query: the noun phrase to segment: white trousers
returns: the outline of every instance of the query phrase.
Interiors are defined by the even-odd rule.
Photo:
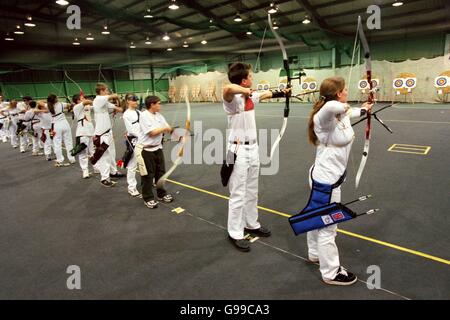
[[[9,127],[9,132],[11,145],[14,147],[17,147],[19,144],[19,139],[16,133],[17,131],[17,122],[13,120],[12,120]]]
[[[117,171],[116,166],[114,166],[114,172],[111,164],[112,162],[111,157],[112,159],[111,150],[111,145],[114,145],[114,141],[112,139],[111,132],[109,132],[101,136],[100,140],[100,144],[105,143],[109,145],[108,149],[105,152],[97,162],[94,167],[96,169],[100,172],[102,182],[104,180],[109,180],[110,178],[110,174],[114,174],[118,172]],[[113,150],[115,151],[115,149],[113,146]]]
[[[26,128],[25,131],[19,137],[20,151],[26,151],[28,146],[28,131]]]
[[[42,134],[46,136],[46,139],[44,145],[44,153],[46,157],[50,157],[52,152],[52,141],[50,135],[50,130],[48,129],[43,129],[42,132]]]
[[[259,158],[259,152],[257,143],[252,145],[240,145],[237,151],[237,158],[229,182],[230,197],[229,201],[228,218],[228,232],[231,237],[235,239],[243,239],[244,235],[244,228],[255,229],[259,228],[257,202],[258,204],[258,182],[260,165]],[[235,145],[233,145],[231,150],[235,150]]]
[[[56,156],[56,161],[61,162],[65,160],[62,150],[62,146],[63,140],[66,150],[67,158],[72,162],[76,160],[72,155],[71,157],[70,151],[73,147],[73,140],[70,126],[67,121],[61,121],[54,124],[54,129],[56,133],[53,142],[54,151]]]
[[[110,132],[111,136],[111,143],[109,148],[111,164],[111,173],[114,174],[117,172],[116,153],[114,135],[113,137],[112,128]]]
[[[340,264],[338,248],[335,242],[335,238],[337,234],[337,224],[316,230],[311,231],[307,233],[308,254],[310,258],[318,258],[320,265],[320,271],[323,279],[330,280],[335,278],[339,269]],[[339,186],[333,190],[330,202],[341,202],[341,190]],[[310,178],[310,188],[312,184],[311,177]]]
[[[9,132],[6,128],[7,123],[4,118],[4,120],[1,120],[3,124],[2,129],[0,129],[0,140],[4,141],[2,142],[7,142],[8,137],[10,136],[9,133]]]
[[[80,139],[80,143],[85,143],[87,147],[87,148],[82,151],[79,155],[79,162],[80,166],[83,171],[88,171],[89,159],[94,153],[93,138],[94,137],[88,136],[81,136]]]
[[[136,175],[137,167],[137,163],[135,155],[135,153],[134,152],[127,166],[127,176],[128,190],[135,190],[137,185]]]
[[[34,152],[39,152],[39,151],[41,148],[41,141],[40,139],[42,135],[42,131],[39,127],[39,129],[35,130],[35,135],[32,136],[33,149],[31,150]]]

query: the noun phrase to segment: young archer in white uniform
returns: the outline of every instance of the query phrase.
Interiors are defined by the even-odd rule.
[[[313,180],[323,184],[333,185],[345,174],[349,156],[354,138],[354,132],[349,118],[363,115],[373,106],[367,103],[361,108],[351,108],[347,103],[347,97],[348,93],[345,87],[345,80],[339,76],[323,80],[320,87],[320,100],[315,103],[309,119],[309,141],[317,147],[315,162],[310,171],[310,187]],[[307,233],[308,252],[309,260],[320,263],[320,269],[323,281],[328,284],[339,285],[350,285],[357,281],[356,276],[349,272],[340,265],[338,250],[335,241],[337,230],[337,223],[331,226],[311,231]],[[330,202],[341,202],[341,194],[340,185],[333,189]]]
[[[223,107],[228,116],[229,132],[227,139],[227,148],[236,154],[233,171],[229,179],[229,186],[230,194],[228,214],[228,230],[229,238],[236,248],[245,252],[250,250],[250,242],[244,238],[244,231],[263,237],[267,237],[271,235],[270,231],[258,222],[258,211],[257,207],[258,197],[258,181],[260,164],[255,115],[255,107],[261,100],[275,97],[271,90],[261,93],[251,90],[253,75],[251,69],[251,65],[242,63],[234,63],[229,67],[228,76],[231,84],[224,87],[223,94]],[[277,93],[277,97],[285,95],[286,91]]]
[[[78,94],[73,96],[73,103],[75,103],[73,110],[74,118],[77,123],[76,136],[76,147],[83,144],[86,146],[79,154],[79,163],[82,170],[82,178],[86,179],[90,177],[89,166],[89,159],[94,153],[93,139],[94,133],[94,126],[92,122],[91,112],[92,106],[92,101],[86,99]]]
[[[128,162],[126,165],[127,170],[127,174],[128,192],[131,196],[136,197],[140,196],[140,194],[136,187],[137,187],[136,172],[137,166],[136,157],[134,152],[141,130],[139,122],[140,120],[140,112],[141,111],[137,110],[139,98],[133,94],[127,94],[125,98],[127,109],[123,114],[123,118],[127,132],[126,131],[125,141],[127,148],[127,154],[126,152]]]

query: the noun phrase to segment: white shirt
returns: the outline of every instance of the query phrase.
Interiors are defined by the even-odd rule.
[[[52,117],[52,123],[64,122],[64,121],[68,123],[64,113],[64,109],[67,107],[67,103],[57,102],[54,106],[54,112],[56,113],[52,114],[50,113]]]
[[[323,183],[333,184],[342,176],[346,169],[351,148],[355,135],[349,118],[360,115],[360,108],[351,108],[346,114],[345,110],[346,104],[333,100],[326,103],[313,117],[314,126],[314,130],[319,142],[316,152],[315,165],[313,172],[313,179]]]
[[[133,135],[131,136],[139,137],[140,136],[140,132],[141,130],[139,122],[141,117],[141,114],[139,110],[136,110],[128,109],[123,113],[123,118],[127,132],[128,135]]]
[[[25,102],[21,101],[20,100],[17,104],[17,108],[19,112],[19,116],[18,117],[19,120],[24,120],[24,115],[28,108],[28,107]]]
[[[156,129],[169,126],[164,117],[159,113],[154,114],[147,110],[141,113],[140,122],[139,121],[141,131],[138,139],[138,143],[143,145],[145,150],[150,151],[155,151],[159,149],[162,149],[162,145],[163,133],[152,137],[148,134],[152,131]],[[145,146],[156,146],[151,148]]]
[[[91,113],[91,111],[90,111],[92,107],[88,105],[84,107],[83,103],[78,103],[80,104],[75,105],[73,109],[74,117],[77,122],[76,137],[85,136],[94,136],[94,126],[92,122]]]
[[[51,129],[52,117],[50,112],[39,112],[41,113],[36,113],[36,117],[38,117],[41,121],[41,123],[40,124],[42,129],[47,130]]]
[[[223,107],[228,116],[228,128],[230,131],[228,139],[229,143],[240,140],[240,142],[253,141],[257,141],[257,133],[254,107],[259,103],[259,99],[261,94],[257,92],[253,92],[251,97],[246,100],[242,94],[236,94],[231,102],[223,101]]]
[[[41,128],[40,124],[40,120],[36,115],[32,109],[29,109],[25,114],[23,118],[23,120],[27,121],[27,125],[30,129],[32,125],[33,126],[33,130],[38,130]]]
[[[101,96],[97,95],[93,101],[93,105],[95,124],[95,135],[101,135],[111,129],[111,121],[109,115],[109,109],[114,109],[115,105],[109,102],[108,101],[108,96]]]

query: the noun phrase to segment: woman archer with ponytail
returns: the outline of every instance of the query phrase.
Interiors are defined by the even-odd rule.
[[[330,203],[341,201],[340,184],[345,181],[346,168],[354,137],[354,132],[350,122],[350,118],[364,115],[371,109],[372,105],[366,102],[361,108],[352,108],[347,104],[348,91],[345,87],[345,80],[341,77],[332,77],[324,80],[320,87],[320,99],[314,105],[309,118],[308,127],[308,141],[316,147],[315,163],[310,170],[310,186],[312,190],[307,208],[312,209],[311,203],[315,201],[317,191],[312,186],[322,185],[329,188],[331,195],[328,202],[317,206],[326,205]],[[357,281],[356,276],[349,272],[341,266],[335,239],[337,232],[337,225],[333,224],[327,227],[307,232],[308,255],[310,262],[319,262],[322,278],[325,283],[335,285],[351,285]]]

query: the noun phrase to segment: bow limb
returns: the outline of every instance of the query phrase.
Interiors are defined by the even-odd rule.
[[[370,103],[374,103],[374,97],[372,79],[372,74],[371,57],[370,50],[363,28],[360,15],[358,18],[358,31],[362,46],[363,46],[366,69],[367,80],[370,88],[368,102]],[[367,113],[367,119],[365,131],[365,140],[364,147],[361,160],[356,176],[355,184],[355,188],[358,188],[360,180],[366,164],[369,152],[371,133],[371,114],[369,110]]]
[[[157,189],[163,189],[166,181],[174,171],[181,162],[184,154],[184,149],[188,134],[190,137],[190,126],[191,112],[191,108],[189,100],[187,96],[186,95],[185,99],[187,110],[186,120],[185,125],[185,132],[180,142],[180,149],[177,157],[170,169],[157,181],[156,186]]]
[[[82,89],[81,86],[70,77],[69,76],[67,72],[68,71],[64,71],[64,75],[73,83],[75,84],[75,85],[79,90],[80,97],[84,97],[84,94]]]
[[[268,21],[270,28],[278,43],[282,52],[283,60],[283,65],[287,75],[287,88],[291,88],[291,79],[290,72],[289,63],[286,50],[282,40],[278,34],[273,27],[270,14],[268,14]],[[280,133],[271,148],[270,155],[270,160],[272,160],[275,151],[282,138],[287,127],[287,122],[289,115],[290,93],[286,95],[283,124],[281,128]]]

